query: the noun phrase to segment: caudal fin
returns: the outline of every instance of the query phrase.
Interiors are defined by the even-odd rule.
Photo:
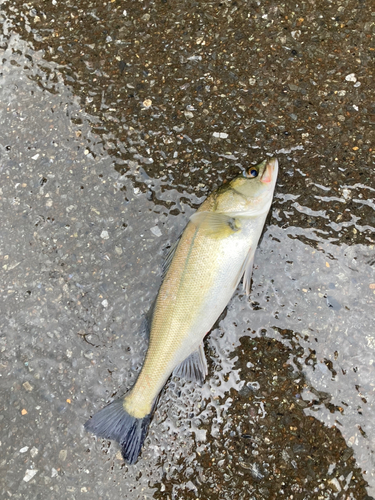
[[[123,403],[123,399],[119,399],[109,404],[97,413],[84,424],[86,430],[93,433],[99,437],[107,439],[115,440],[120,444],[122,456],[127,463],[134,464],[137,460],[141,450],[152,416],[152,412],[148,415],[141,419],[133,417],[124,410]]]

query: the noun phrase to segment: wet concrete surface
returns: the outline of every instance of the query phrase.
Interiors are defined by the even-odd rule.
[[[1,3],[0,137],[0,250],[1,498],[43,499],[124,498],[190,499],[375,498],[374,451],[375,366],[374,311],[375,302],[374,49],[375,12],[370,2],[206,2],[53,2],[27,4],[17,1]],[[172,378],[165,387],[139,462],[131,468],[123,463],[117,445],[84,433],[83,422],[98,409],[131,387],[141,366],[148,340],[140,333],[142,319],[159,288],[162,258],[181,232],[189,216],[213,188],[238,173],[240,168],[272,155],[280,160],[280,175],[267,227],[257,252],[250,299],[239,290],[230,303],[225,317],[205,341],[210,373],[203,388]]]

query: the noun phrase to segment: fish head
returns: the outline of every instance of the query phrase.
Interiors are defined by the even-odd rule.
[[[255,166],[252,166],[245,171],[244,175],[239,176],[234,179],[218,193],[216,201],[216,210],[223,212],[238,212],[248,216],[256,216],[268,212],[271,205],[278,172],[278,162],[276,158],[270,158]]]

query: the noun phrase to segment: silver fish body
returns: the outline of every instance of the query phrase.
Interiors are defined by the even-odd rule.
[[[97,413],[86,424],[87,429],[99,436],[116,440],[120,443],[125,460],[133,464],[138,458],[159,393],[172,372],[202,382],[208,370],[203,350],[203,338],[211,329],[231,298],[243,276],[244,289],[249,293],[254,254],[272,201],[278,170],[277,159],[272,159],[250,168],[246,176],[239,176],[213,193],[191,218],[173,254],[157,297],[152,316],[149,348],[140,375],[130,392]]]

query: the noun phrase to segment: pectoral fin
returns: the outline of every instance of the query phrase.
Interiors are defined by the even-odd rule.
[[[208,372],[206,358],[204,353],[203,342],[199,347],[197,351],[194,352],[188,357],[179,365],[174,370],[173,374],[181,378],[186,378],[189,380],[197,382],[199,385],[203,385],[203,383]]]
[[[239,220],[235,217],[223,213],[202,211],[203,212],[197,212],[190,217],[190,221],[195,225],[204,231],[205,231],[208,236],[225,237],[238,231],[241,227]]]

